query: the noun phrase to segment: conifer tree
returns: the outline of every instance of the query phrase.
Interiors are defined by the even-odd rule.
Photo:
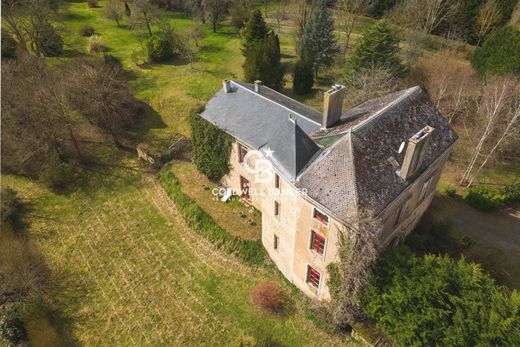
[[[334,22],[329,9],[328,9],[326,0],[321,0],[319,4],[314,11],[306,25],[301,39],[298,45],[298,52],[301,59],[304,57],[307,62],[311,64],[314,69],[316,77],[318,76],[318,69],[332,65],[334,59],[340,52],[334,32]]]
[[[348,58],[346,63],[347,75],[351,76],[364,69],[371,69],[375,68],[387,70],[394,75],[398,76],[403,74],[404,69],[399,56],[399,40],[387,24],[379,22],[366,29],[360,41],[357,44]]]
[[[244,39],[242,52],[245,57],[245,61],[243,65],[245,80],[252,83],[256,80],[260,80],[266,85],[272,88],[277,89],[282,86],[284,69],[280,61],[281,57],[278,37],[268,28],[259,10],[253,12],[243,31],[243,37]]]
[[[299,59],[295,65],[293,75],[293,90],[295,94],[301,95],[311,93],[314,82],[313,70],[312,65],[303,59]]]

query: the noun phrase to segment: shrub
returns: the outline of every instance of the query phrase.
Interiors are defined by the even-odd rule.
[[[252,294],[252,299],[254,303],[264,309],[268,310],[272,312],[280,312],[283,308],[283,296],[281,291],[279,287],[276,283],[272,282],[262,282],[253,289]]]
[[[147,54],[149,62],[162,62],[167,60],[173,57],[173,48],[170,40],[158,36],[154,36],[149,38],[147,44]]]
[[[484,74],[488,73],[493,75],[497,75],[509,73],[520,73],[520,54],[517,53],[520,51],[520,30],[510,26],[508,26],[498,29],[491,33],[482,46],[477,48],[474,55],[471,60],[471,63],[480,74]]]
[[[1,36],[1,57],[4,58],[13,58],[16,56],[17,42],[6,32],[4,32]]]
[[[505,201],[504,194],[503,196],[501,192],[494,189],[482,186],[477,186],[469,188],[468,193],[464,199],[469,205],[479,210],[486,211],[492,211],[498,209]]]
[[[96,8],[98,5],[98,1],[96,0],[87,0],[87,4],[89,8]]]
[[[15,346],[22,342],[27,340],[27,333],[23,322],[20,318],[16,310],[12,308],[0,316],[0,335],[5,341],[11,345]]]
[[[36,41],[36,43],[42,53],[46,56],[60,56],[63,52],[63,40],[61,36],[54,27],[48,24],[43,24],[39,29]]]
[[[94,35],[89,38],[88,43],[87,49],[88,53],[95,53],[102,52],[106,50],[106,46],[105,46],[101,37],[102,36],[96,35]]]
[[[446,256],[427,255],[418,257],[405,247],[395,249],[384,252],[374,272],[374,277],[362,300],[362,306],[365,311],[375,322],[378,328],[387,334],[393,339],[396,345],[403,346],[516,346],[520,343],[520,293],[496,285],[492,278],[485,274],[477,264],[468,263],[463,259],[456,261]]]
[[[79,31],[80,35],[83,36],[87,37],[91,36],[95,34],[95,30],[92,26],[84,25],[86,26],[82,26]]]
[[[300,59],[295,65],[293,75],[293,90],[295,94],[300,95],[311,93],[314,82],[314,77],[313,70],[311,65]]]
[[[116,57],[110,54],[106,54],[106,52],[103,56],[103,59],[104,63],[110,66],[119,68],[120,69],[124,68],[120,60]]]
[[[447,186],[445,189],[446,195],[453,198],[454,197],[455,197],[457,193],[456,189],[452,186]]]
[[[235,347],[254,347],[258,346],[257,342],[255,338],[251,336],[239,336],[234,342],[232,346]]]
[[[516,184],[509,185],[505,187],[502,191],[503,196],[506,203],[520,203],[520,183],[516,183]]]
[[[1,205],[0,216],[2,222],[7,222],[12,225],[18,222],[21,216],[22,208],[23,210],[23,204],[17,193],[14,189],[7,187],[1,189]]]
[[[232,140],[230,136],[220,129],[216,127],[199,116],[195,109],[190,116],[190,125],[192,134],[193,154],[193,161],[199,171],[201,172],[212,181],[216,182],[229,172],[229,162]]]

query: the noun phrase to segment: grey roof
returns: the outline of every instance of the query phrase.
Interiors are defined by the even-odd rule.
[[[274,151],[270,160],[275,168],[293,181],[301,170],[302,170],[312,157],[319,149],[318,145],[298,126],[296,119],[292,119],[287,118],[285,122],[265,146],[260,149],[262,153],[267,154],[267,150]]]
[[[413,180],[403,180],[389,161],[392,156],[401,165],[406,151],[398,152],[401,143],[405,142],[424,127],[428,125],[434,128],[429,144],[425,153],[420,172],[429,166],[457,140],[457,136],[446,120],[438,111],[420,87],[415,87],[399,93],[394,102],[379,109],[372,108],[362,121],[347,129],[345,135],[324,150],[318,158],[325,156],[327,159],[315,159],[298,178],[298,185],[308,189],[309,196],[319,202],[343,220],[347,220],[355,209],[367,210],[377,215],[403,191]],[[338,174],[342,177],[343,183],[338,185]],[[353,189],[354,193],[348,194],[348,190]]]
[[[263,86],[259,93],[254,92],[254,85],[232,82],[233,92],[225,93],[222,89],[210,100],[201,116],[226,131],[234,137],[265,154],[274,151],[271,160],[276,169],[299,188],[305,188],[309,197],[325,208],[337,218],[346,221],[361,209],[378,214],[412,183],[413,179],[403,180],[397,173],[389,158],[392,158],[401,166],[406,151],[398,152],[400,145],[426,126],[434,127],[419,173],[428,167],[457,140],[457,136],[446,120],[438,111],[420,87],[411,88],[372,100],[355,107],[343,114],[339,123],[328,129],[320,129],[321,113]],[[324,148],[317,146],[318,141]]]
[[[237,139],[257,150],[266,144],[287,120],[291,116],[297,120],[299,126],[305,133],[309,133],[319,128],[320,124],[306,117],[307,113],[301,114],[302,109],[311,109],[305,106],[294,109],[271,100],[268,96],[273,94],[272,90],[262,85],[260,93],[254,92],[249,85],[244,85],[231,81],[233,91],[227,94],[221,88],[207,104],[201,116],[210,122],[221,128]],[[295,101],[293,106],[301,104]]]

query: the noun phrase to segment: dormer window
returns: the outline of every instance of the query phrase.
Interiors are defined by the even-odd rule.
[[[324,225],[327,226],[329,225],[329,216],[326,215],[315,208],[314,209],[313,214],[313,218],[317,220]]]

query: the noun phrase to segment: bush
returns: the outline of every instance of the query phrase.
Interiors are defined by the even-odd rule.
[[[9,344],[15,346],[22,342],[27,340],[27,333],[23,322],[20,318],[16,310],[12,308],[0,316],[0,336]]]
[[[310,93],[312,89],[314,82],[314,77],[313,70],[312,66],[304,61],[300,60],[295,64],[293,75],[293,89],[294,93],[298,95],[302,95]]]
[[[456,189],[452,186],[447,186],[445,189],[446,195],[453,198],[455,197],[457,193]]]
[[[105,64],[110,66],[120,68],[118,69],[123,69],[123,66],[120,60],[116,57],[110,54],[104,54],[103,56],[103,60]]]
[[[254,347],[258,346],[257,342],[255,338],[251,336],[239,336],[234,342],[232,346],[235,347]]]
[[[88,43],[87,49],[88,53],[95,53],[102,52],[106,50],[106,46],[105,46],[101,37],[102,36],[96,35],[94,35],[89,38]]]
[[[13,58],[16,56],[17,42],[6,32],[4,32],[1,36],[1,57],[4,58]]]
[[[510,26],[508,26],[498,29],[491,33],[482,46],[477,48],[474,55],[471,60],[471,63],[480,74],[488,74],[497,75],[509,73],[520,73],[520,48],[520,30]]]
[[[167,60],[173,57],[173,48],[170,40],[158,36],[154,36],[148,39],[147,46],[147,54],[149,62],[162,62]]]
[[[374,272],[374,277],[362,300],[362,306],[366,313],[375,321],[376,325],[400,346],[518,346],[520,342],[520,294],[516,291],[511,292],[506,288],[496,285],[492,278],[483,273],[479,265],[467,262],[463,259],[455,261],[446,256],[428,255],[417,257],[407,247],[400,247],[383,253]]]
[[[502,191],[503,196],[506,203],[520,203],[520,183],[516,183],[516,184],[509,185],[505,187]]]
[[[14,189],[7,187],[1,189],[1,205],[0,216],[2,222],[7,222],[12,225],[18,222],[21,216],[23,204],[17,193]]]
[[[91,36],[95,34],[95,30],[92,26],[84,25],[86,26],[82,26],[79,31],[80,35],[83,36],[87,37]]]
[[[283,296],[281,291],[279,287],[276,283],[272,282],[262,282],[253,289],[252,294],[252,299],[255,305],[259,306],[264,309],[268,310],[272,312],[281,312],[283,308]]]
[[[181,214],[191,228],[214,244],[218,248],[235,255],[251,265],[259,265],[264,262],[266,254],[265,250],[260,240],[243,240],[236,236],[232,235],[218,225],[213,218],[192,199],[182,192],[180,183],[177,178],[171,170],[171,164],[164,167],[159,177],[159,181],[166,193],[173,201],[179,209]]]
[[[44,55],[49,57],[54,56],[60,56],[63,52],[63,40],[61,36],[53,26],[46,24],[44,24],[39,30],[36,43]]]
[[[96,8],[98,5],[98,1],[96,0],[87,0],[87,4],[89,8]]]
[[[216,182],[229,172],[229,160],[232,142],[232,138],[223,131],[205,120],[198,115],[198,111],[193,111],[189,118],[192,135],[193,153],[193,161],[199,171],[203,173],[210,181]]]
[[[504,194],[503,196],[501,192],[494,189],[482,186],[477,186],[469,188],[468,193],[464,199],[469,205],[479,210],[486,211],[493,211],[499,208],[505,201]]]

